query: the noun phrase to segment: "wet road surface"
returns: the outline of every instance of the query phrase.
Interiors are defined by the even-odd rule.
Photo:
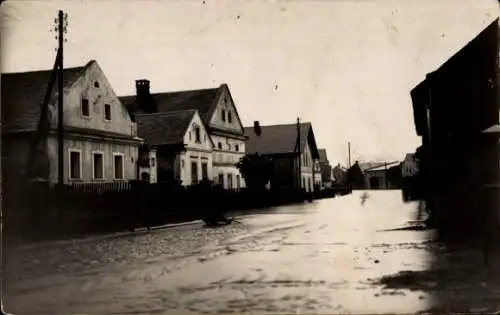
[[[417,203],[402,203],[400,191],[370,191],[365,203],[361,202],[362,191],[338,198],[269,209],[268,214],[251,215],[238,218],[240,222],[224,227],[208,229],[196,224],[125,236],[49,244],[44,246],[11,249],[7,252],[5,307],[7,311],[18,314],[89,313],[141,314],[158,313],[280,313],[314,314],[351,313],[413,313],[426,310],[492,312],[499,303],[500,286],[496,284],[497,272],[481,265],[481,253],[470,249],[444,252],[443,246],[433,241],[433,232],[414,229],[400,229],[416,218]]]

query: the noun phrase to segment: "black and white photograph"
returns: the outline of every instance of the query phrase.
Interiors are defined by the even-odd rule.
[[[4,0],[0,2],[1,132],[1,308],[5,314],[440,314],[455,313],[500,314],[500,3],[496,0],[85,0]]]

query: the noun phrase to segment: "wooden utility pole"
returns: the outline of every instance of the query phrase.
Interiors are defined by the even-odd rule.
[[[301,166],[302,168],[301,159],[301,144],[300,125],[300,119],[298,116],[297,121],[297,142],[296,146],[298,153],[298,176],[297,174],[298,182],[298,188],[300,188],[302,179],[301,176]]]
[[[351,144],[352,143],[348,142],[348,167],[351,168]]]
[[[64,108],[63,104],[64,84],[64,79],[63,75],[64,69],[64,53],[63,55],[64,42],[67,41],[64,37],[64,35],[67,31],[67,15],[61,10],[58,11],[58,18],[54,21],[57,23],[56,30],[57,30],[58,48],[59,61],[58,68],[59,69],[58,76],[58,181],[59,185],[64,184],[64,135],[63,112]]]

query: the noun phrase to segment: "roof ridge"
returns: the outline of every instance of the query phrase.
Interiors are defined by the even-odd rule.
[[[27,74],[37,73],[46,72],[50,72],[54,70],[52,69],[41,69],[37,70],[26,71],[16,72],[2,72],[1,75],[8,75]],[[96,60],[91,60],[86,63],[86,64],[81,66],[67,67],[64,68],[64,71],[70,70],[83,69],[81,70],[88,68],[91,64],[96,62]]]
[[[160,116],[169,115],[187,112],[197,112],[197,110],[195,109],[186,109],[182,110],[179,110],[167,111],[151,113],[137,113],[136,116]]]
[[[290,123],[286,124],[282,124],[266,125],[260,125],[260,127],[270,127],[287,126],[295,126],[298,124],[294,123]],[[308,121],[306,122],[301,122],[300,125],[307,125],[312,123]],[[247,126],[243,128],[252,128],[255,126]]]

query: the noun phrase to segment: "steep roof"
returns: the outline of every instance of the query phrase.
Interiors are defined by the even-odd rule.
[[[327,163],[328,161],[326,150],[327,149],[318,149],[319,161],[322,163]]]
[[[0,78],[1,82],[1,102],[2,124],[2,133],[25,132],[35,131],[41,114],[41,106],[44,99],[52,72],[52,70],[35,71],[14,73],[2,73]],[[84,66],[64,69],[63,77],[64,81],[64,88],[69,87],[94,61],[93,59]],[[51,97],[54,98],[58,80],[56,75],[56,80]]]
[[[136,120],[138,127],[138,133],[140,137],[145,139],[146,143],[150,145],[166,145],[183,143],[183,138],[196,111],[194,110],[185,110],[181,111],[176,111],[148,114],[136,114]]]
[[[262,134],[258,135],[255,132],[254,127],[244,127],[245,136],[249,137],[246,143],[246,152],[249,154],[259,153],[260,154],[273,154],[292,153],[297,151],[295,149],[297,141],[297,124],[282,124],[280,125],[260,126]],[[307,122],[305,123],[300,123],[300,144],[302,149],[305,145],[308,138],[310,140],[313,158],[319,158],[311,123]]]
[[[207,125],[217,105],[216,101],[223,88],[227,87],[227,85],[223,84],[216,88],[183,91],[160,93],[152,93],[151,95],[158,105],[158,113],[164,112],[186,110],[197,110],[203,122]],[[119,97],[120,101],[126,106],[128,110],[134,113],[139,114],[143,112],[136,100],[136,96],[135,95]]]

